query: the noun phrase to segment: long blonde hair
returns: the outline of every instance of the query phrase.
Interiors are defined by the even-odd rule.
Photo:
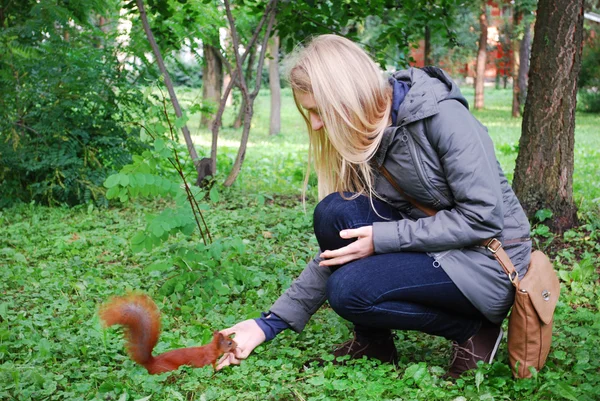
[[[306,46],[295,52],[288,60],[288,78],[294,93],[295,102],[307,125],[310,140],[309,161],[306,174],[305,187],[307,182],[312,159],[318,176],[318,192],[320,200],[331,193],[347,191],[370,196],[374,194],[373,174],[369,162],[379,146],[384,130],[390,124],[391,102],[391,87],[382,72],[364,50],[348,39],[335,35],[324,35],[313,38]],[[324,127],[317,131],[313,130],[308,113],[299,104],[295,95],[299,92],[311,94],[315,99]]]

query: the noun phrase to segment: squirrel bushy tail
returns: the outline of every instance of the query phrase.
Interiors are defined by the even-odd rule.
[[[211,364],[216,371],[216,361],[223,353],[233,351],[237,345],[230,337],[224,336],[216,330],[213,334],[213,342],[203,346],[178,349],[169,351],[155,357],[152,356],[152,351],[158,340],[160,329],[160,315],[157,306],[149,296],[141,294],[132,294],[122,297],[115,297],[100,308],[100,317],[107,327],[117,324],[124,325],[128,352],[131,358],[137,363],[144,366],[151,375],[175,370],[183,365],[190,365],[196,367],[200,367]]]
[[[114,297],[107,303],[102,306],[99,314],[106,327],[118,324],[124,326],[127,348],[130,357],[138,364],[145,365],[153,360],[152,351],[158,340],[160,332],[160,314],[158,308],[154,302],[149,296],[142,294],[130,294],[122,297]]]

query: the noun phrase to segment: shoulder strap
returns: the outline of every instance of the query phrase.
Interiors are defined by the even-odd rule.
[[[510,258],[504,249],[501,242],[497,238],[492,238],[481,241],[480,245],[486,247],[494,256],[508,276],[512,284],[518,289],[518,274]],[[439,211],[419,203],[413,198],[407,194],[401,188],[386,168],[382,165],[379,169],[382,174],[401,196],[414,206],[429,216],[433,216]]]

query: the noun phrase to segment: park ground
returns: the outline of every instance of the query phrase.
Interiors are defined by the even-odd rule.
[[[307,139],[303,123],[294,108],[289,92],[284,90],[281,135],[268,136],[268,93],[259,95],[246,161],[236,184],[230,188],[219,187],[203,204],[205,217],[216,244],[206,249],[207,260],[190,263],[186,272],[164,265],[164,260],[201,239],[179,235],[153,251],[132,252],[130,241],[136,232],[144,228],[147,216],[170,205],[170,199],[148,199],[100,208],[90,205],[71,208],[22,205],[0,211],[0,400],[458,400],[557,400],[590,401],[600,399],[600,288],[598,281],[600,254],[600,114],[577,114],[574,185],[574,197],[580,209],[581,226],[559,236],[549,232],[541,220],[532,223],[536,246],[550,253],[561,280],[561,297],[555,318],[554,342],[546,367],[529,379],[513,380],[504,342],[496,361],[453,382],[442,379],[451,353],[450,344],[443,339],[412,332],[398,333],[399,366],[383,365],[367,360],[352,361],[346,366],[303,367],[306,360],[327,356],[332,347],[351,336],[351,327],[326,306],[317,313],[301,335],[286,331],[271,342],[261,346],[239,367],[227,368],[214,375],[209,367],[151,376],[126,357],[120,329],[103,330],[97,316],[98,305],[110,296],[137,289],[153,296],[162,311],[163,333],[155,351],[206,343],[213,329],[221,329],[265,311],[318,250],[311,231],[311,212],[315,204],[315,188],[308,188],[306,207],[300,202],[306,162]],[[488,89],[485,110],[474,113],[490,130],[500,162],[511,180],[522,120],[510,118],[511,91]],[[220,140],[220,167],[225,171],[235,158],[240,131],[224,128]],[[210,146],[210,133],[201,129],[194,139],[205,155]],[[197,280],[178,286],[177,276],[200,272]],[[187,102],[198,97],[197,92],[181,92]],[[197,132],[198,120],[195,115],[188,124]],[[472,100],[472,88],[464,89],[467,98]],[[202,284],[211,281],[210,292]]]

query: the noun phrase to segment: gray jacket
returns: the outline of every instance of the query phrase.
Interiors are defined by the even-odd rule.
[[[398,110],[397,125],[386,128],[380,147],[371,162],[376,172],[375,190],[384,200],[398,209],[403,216],[403,220],[373,223],[373,240],[376,254],[406,251],[426,252],[435,259],[434,266],[440,265],[466,297],[492,322],[499,323],[504,319],[514,299],[514,289],[500,265],[486,248],[479,245],[482,240],[494,237],[509,244],[504,247],[522,278],[528,268],[531,249],[530,225],[495,156],[493,144],[486,129],[468,110],[468,104],[455,83],[440,69],[429,67],[425,69],[411,69],[394,73],[393,78],[406,82],[410,88]],[[330,273],[329,268],[319,267],[317,259],[311,261],[291,286],[275,303],[270,310],[289,324],[295,331],[300,332],[326,299],[326,283]],[[406,201],[377,170],[383,164],[406,193],[421,203],[440,211],[435,216],[429,217]]]

